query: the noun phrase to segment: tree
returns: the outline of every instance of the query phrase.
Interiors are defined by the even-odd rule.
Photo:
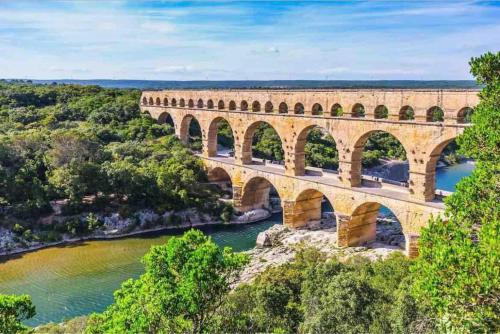
[[[473,332],[498,332],[500,328],[500,244],[499,240],[500,220],[498,204],[500,200],[500,106],[500,53],[489,53],[471,60],[471,71],[484,87],[480,94],[480,102],[472,117],[473,125],[465,129],[464,134],[457,139],[463,154],[476,159],[476,167],[472,175],[464,179],[457,185],[455,193],[446,200],[446,221],[435,219],[431,221],[429,227],[423,230],[420,242],[420,255],[413,271],[415,275],[414,294],[419,302],[427,306],[436,317],[443,331],[466,333]]]
[[[11,334],[27,332],[28,328],[21,323],[24,320],[32,318],[36,314],[34,305],[33,305],[30,297],[26,295],[22,295],[18,296],[14,295],[6,295],[0,294],[0,333]]]
[[[121,289],[115,292],[115,302],[104,313],[91,315],[86,333],[164,333],[180,332],[197,333],[209,332],[214,322],[214,315],[223,303],[225,297],[247,260],[246,255],[234,253],[228,248],[221,249],[210,238],[195,230],[190,230],[181,237],[172,237],[165,245],[153,247],[143,260],[146,266],[146,272],[138,280],[129,280],[123,284]]]

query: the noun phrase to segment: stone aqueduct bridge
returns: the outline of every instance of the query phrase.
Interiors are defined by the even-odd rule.
[[[271,184],[277,190],[283,205],[284,224],[296,228],[321,217],[321,202],[324,195],[332,203],[337,218],[338,246],[355,246],[374,239],[378,210],[383,204],[398,217],[406,238],[406,251],[410,257],[418,253],[417,243],[420,228],[425,225],[431,215],[440,215],[444,208],[442,201],[435,198],[435,173],[437,161],[443,148],[464,130],[465,114],[478,103],[477,90],[366,90],[181,90],[143,91],[141,99],[141,111],[147,112],[161,123],[171,117],[176,133],[182,141],[188,141],[190,121],[195,118],[199,123],[202,131],[203,151],[202,155],[212,180],[219,181],[229,177],[233,187],[233,200],[236,209],[243,211],[268,205]],[[391,134],[400,141],[406,151],[409,164],[409,179],[407,187],[368,180],[361,175],[361,158],[364,145],[371,134],[377,131],[383,131]],[[306,168],[304,150],[307,134],[314,127],[325,128],[335,140],[339,154],[338,174]],[[260,163],[252,159],[252,138],[257,128],[263,121],[272,126],[280,136],[285,156],[285,166]],[[234,139],[234,157],[217,156],[217,130],[221,120],[226,120],[232,128]],[[444,114],[444,120],[435,122],[433,116],[437,109]],[[364,108],[364,115],[359,114]]]

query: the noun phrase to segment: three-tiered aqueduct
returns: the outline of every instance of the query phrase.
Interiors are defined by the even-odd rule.
[[[332,204],[337,218],[338,246],[355,246],[375,239],[376,219],[380,205],[389,208],[399,220],[406,238],[406,252],[411,258],[418,253],[417,244],[420,228],[425,226],[431,215],[440,215],[444,209],[442,200],[436,198],[435,179],[436,164],[444,147],[460,134],[466,126],[467,115],[478,102],[477,90],[419,90],[339,89],[335,90],[179,90],[143,91],[141,98],[141,109],[163,124],[170,115],[177,136],[186,143],[191,120],[196,119],[201,127],[203,147],[202,155],[212,181],[229,176],[233,189],[233,201],[236,209],[243,211],[269,205],[269,188],[273,185],[282,200],[284,225],[298,227],[321,217],[321,202],[324,195]],[[369,136],[378,131],[387,132],[400,141],[406,151],[409,167],[409,179],[407,185],[378,182],[361,174],[361,158],[364,146]],[[336,174],[306,168],[304,149],[308,132],[315,127],[325,128],[335,140],[339,154],[339,168]],[[258,126],[264,122],[272,126],[281,138],[285,158],[284,165],[264,164],[252,160],[252,138]],[[221,120],[226,120],[232,128],[234,139],[234,157],[217,156],[217,130]]]

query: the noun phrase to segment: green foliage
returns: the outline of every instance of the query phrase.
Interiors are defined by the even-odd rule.
[[[191,230],[182,236],[169,239],[166,245],[153,247],[144,258],[146,272],[139,279],[126,281],[115,294],[115,302],[103,314],[95,314],[90,317],[86,333],[167,333],[176,332],[193,333],[212,332],[215,312],[219,309],[232,283],[247,260],[246,255],[233,253],[229,248],[221,249],[199,231]]]
[[[330,135],[326,134],[319,128],[314,128],[308,133],[305,148],[305,154],[306,164],[309,166],[336,170],[338,167],[338,152],[336,148],[336,144],[334,140]]]
[[[234,138],[232,130],[229,124],[226,120],[222,120],[219,124],[218,126],[217,139],[217,143],[222,146],[228,148],[234,148]]]
[[[253,155],[258,158],[280,161],[284,160],[284,152],[282,146],[281,139],[277,133],[268,123],[263,123],[259,125],[255,132],[252,145]]]
[[[415,281],[413,292],[419,302],[429,308],[436,316],[442,331],[461,333],[498,332],[500,328],[500,244],[499,240],[500,222],[498,204],[500,200],[500,165],[499,138],[500,130],[498,118],[500,109],[500,53],[488,53],[478,58],[473,58],[471,62],[471,71],[481,84],[485,85],[480,95],[481,100],[472,117],[473,126],[467,128],[457,140],[463,154],[476,159],[477,165],[472,175],[462,180],[456,187],[456,192],[446,200],[446,208],[447,222],[434,218],[421,235],[419,258],[413,270],[415,274]]]
[[[26,295],[22,295],[18,296],[14,295],[6,295],[0,294],[0,333],[9,334],[26,333],[29,329],[20,322],[32,318],[35,314],[35,306],[33,305],[30,297]]]
[[[148,208],[160,211],[195,207],[216,216],[220,214],[217,192],[204,184],[206,177],[202,163],[174,136],[172,128],[166,124],[158,125],[152,118],[140,116],[138,103],[140,94],[139,90],[106,89],[94,86],[58,85],[36,85],[24,83],[0,83],[0,206],[8,225],[12,218],[26,220],[25,227],[31,229],[32,234],[41,233],[43,238],[54,239],[54,234],[49,235],[44,226],[37,226],[38,217],[51,212],[50,201],[56,199],[69,199],[69,203],[62,208],[64,214],[77,214],[83,211],[101,210],[110,205],[128,206],[130,210]],[[87,233],[97,226],[83,227],[76,224],[72,227],[60,229],[60,233]],[[201,145],[201,132],[192,121],[191,133],[196,145]]]

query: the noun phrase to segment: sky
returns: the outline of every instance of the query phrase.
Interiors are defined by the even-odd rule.
[[[0,78],[63,79],[211,80],[379,80],[402,79],[425,80],[452,80],[471,79],[468,62],[471,57],[500,49],[500,1],[425,0],[413,1],[193,1],[46,1],[0,0]]]

